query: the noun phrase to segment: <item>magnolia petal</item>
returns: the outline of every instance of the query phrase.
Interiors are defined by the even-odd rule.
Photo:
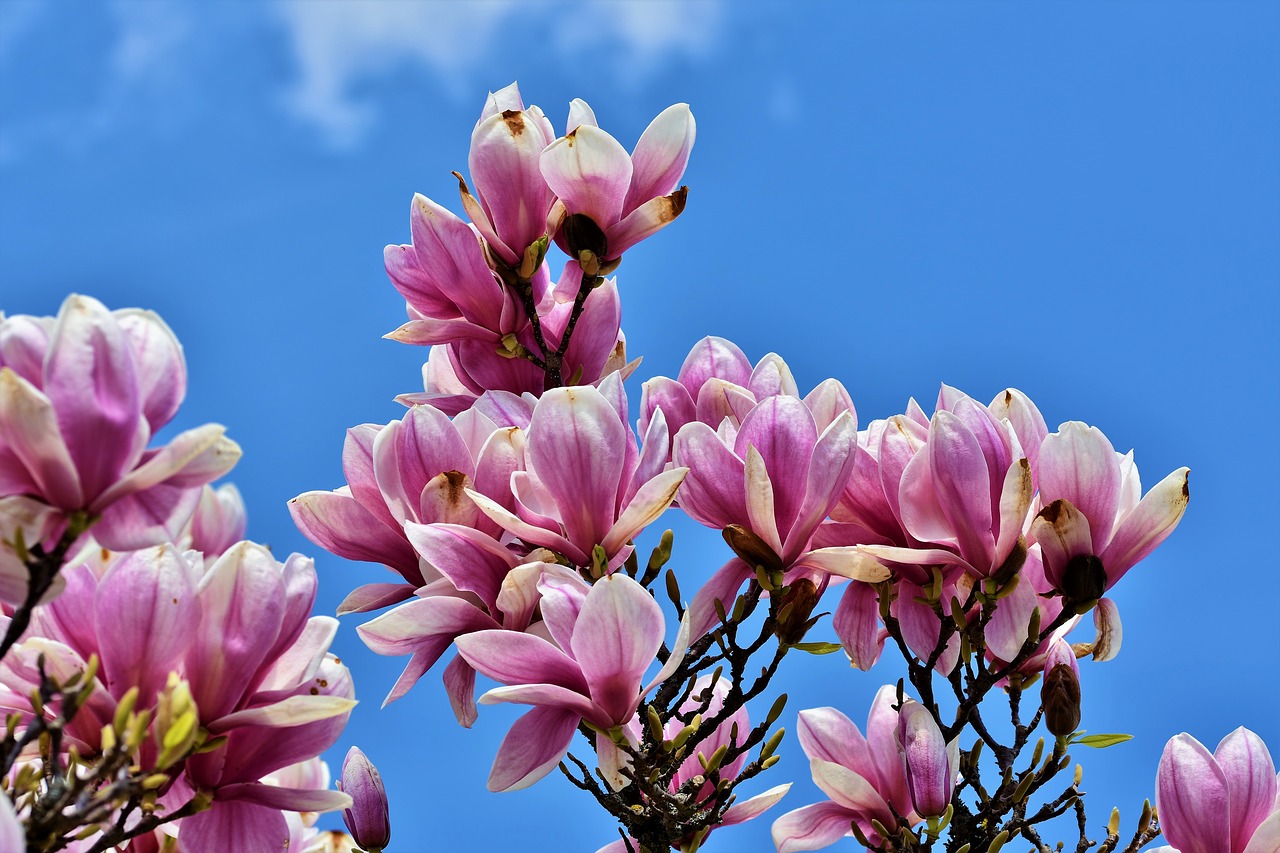
[[[182,848],[185,853],[224,853],[233,850],[246,851],[287,850],[291,835],[281,810],[242,800],[215,801],[211,808],[182,820]]]
[[[417,556],[407,540],[378,519],[353,497],[336,492],[312,491],[293,498],[288,505],[294,523],[306,538],[322,548],[346,559],[382,563],[400,572],[410,583],[421,582]]]
[[[535,707],[517,720],[504,739],[496,756],[488,781],[488,789],[495,792],[519,790],[530,786],[551,772],[559,763],[570,746],[580,718],[572,711],[550,707]]]
[[[649,124],[638,141],[632,155],[633,173],[623,208],[626,212],[633,210],[647,200],[669,194],[677,187],[686,167],[696,135],[696,123],[688,105],[680,103],[666,108]]]
[[[954,530],[961,554],[975,567],[983,568],[991,566],[994,558],[995,544],[993,534],[991,480],[987,461],[977,437],[955,414],[944,410],[935,413],[930,429],[928,449],[932,481],[944,514]]]
[[[852,769],[819,759],[812,759],[810,767],[815,784],[836,803],[853,812],[878,819],[887,824],[894,822],[887,803],[870,781]]]
[[[620,572],[596,582],[586,597],[574,628],[571,644],[573,656],[587,681],[592,699],[616,725],[623,724],[634,714],[644,673],[663,640],[664,620],[660,606],[640,584]]]
[[[339,605],[336,612],[340,616],[350,613],[360,613],[378,609],[402,602],[412,597],[415,589],[411,584],[397,583],[375,583],[364,585],[353,590]]]
[[[670,505],[690,469],[681,467],[668,469],[647,482],[639,489],[600,544],[608,555],[615,554],[646,527],[663,514]]]
[[[747,502],[743,487],[745,480],[745,462],[723,443],[710,426],[697,422],[686,424],[676,435],[673,444],[672,460],[675,465],[690,468],[689,474],[683,482],[678,497],[681,509],[701,524],[719,530],[731,524],[742,524],[748,522]]]
[[[854,581],[847,586],[833,617],[833,627],[852,665],[863,671],[867,671],[879,660],[885,641],[880,632],[878,595],[874,587],[867,583]]]
[[[522,685],[545,684],[558,686],[585,695],[588,690],[588,682],[578,664],[562,651],[546,640],[532,634],[499,630],[484,630],[458,637],[456,641],[459,652],[470,665],[486,676],[506,685]]]
[[[720,821],[720,826],[727,826],[740,824],[758,817],[782,799],[790,789],[792,783],[784,783],[752,797],[744,801],[736,803],[726,810]]]
[[[131,466],[142,448],[136,441],[142,416],[142,403],[130,339],[117,321],[101,303],[90,297],[74,294],[66,298],[56,318],[45,360],[43,391],[55,409],[60,434],[80,476],[86,498],[98,497]]]
[[[446,666],[442,677],[451,706],[460,725],[469,729],[478,717],[475,695],[475,685],[476,671],[458,654]]]
[[[1107,573],[1109,584],[1115,583],[1129,568],[1146,557],[1173,532],[1185,512],[1189,499],[1189,468],[1183,467],[1171,473],[1146,494],[1135,509],[1121,521],[1110,543],[1100,556]]]
[[[1166,745],[1158,767],[1156,799],[1163,833],[1171,845],[1184,853],[1231,853],[1231,813],[1228,781],[1215,759],[1202,745],[1188,734],[1184,733],[1173,737]]]
[[[678,217],[686,207],[688,190],[685,186],[669,194],[649,199],[627,214],[618,223],[607,230],[606,235],[609,259],[620,257],[625,251],[664,228]]]
[[[1215,749],[1214,758],[1226,779],[1231,803],[1231,850],[1241,850],[1275,807],[1277,792],[1276,770],[1269,752],[1260,737],[1241,726],[1225,737]]]
[[[877,560],[864,553],[864,546],[835,546],[811,550],[801,555],[794,563],[792,567],[817,569],[826,573],[866,583],[875,583],[886,580],[890,577],[890,570]]]
[[[83,508],[85,497],[76,467],[59,430],[55,411],[49,399],[29,382],[9,367],[2,367],[0,371],[0,438],[26,470],[47,501],[64,509],[72,510]]]
[[[608,133],[592,125],[584,124],[554,142],[543,151],[540,158],[541,172],[548,185],[570,213],[587,215],[603,230],[620,219],[633,171],[631,158],[623,147]]]
[[[829,707],[802,710],[797,716],[797,736],[805,755],[812,760],[816,759],[841,765],[859,774],[866,779],[877,779],[877,773],[868,744],[856,725],[837,709]]]
[[[1095,553],[1100,553],[1111,537],[1122,479],[1119,461],[1111,443],[1100,430],[1077,421],[1061,424],[1058,432],[1048,435],[1042,443],[1039,460],[1039,483],[1042,502],[1048,504],[1059,499],[1067,499],[1088,519]]]
[[[229,801],[244,801],[267,807],[290,811],[307,812],[329,812],[349,808],[352,804],[352,798],[347,794],[336,790],[293,788],[253,782],[221,786],[217,792],[217,799],[222,802]]]
[[[1280,809],[1273,813],[1258,826],[1244,849],[1242,853],[1280,853]]]
[[[1099,600],[1093,615],[1096,632],[1095,640],[1093,644],[1093,660],[1106,661],[1113,659],[1119,654],[1123,636],[1122,625],[1118,608],[1114,601],[1104,597]]]
[[[843,837],[852,835],[851,824],[859,814],[835,802],[822,802],[788,812],[772,824],[772,838],[779,853],[797,853],[801,851],[819,850],[834,844]]]
[[[312,695],[294,695],[270,705],[238,711],[222,717],[212,722],[209,727],[211,732],[220,734],[241,726],[290,727],[332,718],[348,712],[356,705],[356,701],[340,696]]]

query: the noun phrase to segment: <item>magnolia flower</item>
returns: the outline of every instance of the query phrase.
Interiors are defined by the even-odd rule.
[[[738,588],[760,567],[772,574],[804,571],[872,582],[887,579],[889,572],[874,560],[860,558],[855,547],[813,547],[815,535],[840,496],[852,468],[857,432],[855,416],[839,383],[825,383],[805,398],[777,393],[749,406],[739,422],[727,417],[715,429],[699,420],[687,423],[674,438],[673,463],[690,468],[679,495],[680,507],[699,523],[722,531],[738,556],[717,572],[691,604],[696,634],[705,633],[715,622],[714,600],[720,600],[728,608]]]
[[[554,197],[540,171],[540,158],[544,149],[556,139],[549,121],[537,106],[525,107],[516,82],[490,95],[472,134],[468,164],[477,194],[473,196],[460,179],[462,199],[466,212],[494,254],[507,266],[519,268],[529,247],[546,234],[547,219]]]
[[[683,467],[664,470],[667,442],[665,423],[651,423],[641,452],[627,421],[627,402],[620,378],[611,374],[598,389],[589,386],[552,389],[538,400],[530,421],[525,444],[525,470],[512,472],[510,480],[516,503],[510,508],[473,489],[466,493],[492,521],[529,546],[552,549],[577,567],[591,567],[596,546],[604,550],[609,568],[619,566],[632,549],[631,540],[667,509],[688,470]]]
[[[1044,439],[1039,458],[1040,500],[1044,507],[1031,525],[1031,534],[1043,549],[1046,576],[1053,586],[1077,604],[1095,601],[1167,538],[1180,521],[1189,500],[1188,467],[1178,468],[1143,496],[1132,453],[1119,455],[1099,429],[1077,422],[1068,422]]]
[[[880,839],[871,822],[875,819],[890,830],[900,825],[894,814],[900,815],[908,828],[920,822],[922,816],[914,811],[912,790],[918,790],[930,801],[942,793],[936,759],[924,757],[935,753],[936,739],[922,733],[922,723],[912,715],[908,722],[905,740],[899,740],[900,716],[893,708],[897,692],[891,685],[880,688],[870,708],[865,739],[855,724],[834,708],[809,709],[799,713],[798,734],[803,751],[810,758],[813,780],[831,799],[790,812],[773,822],[772,836],[779,853],[822,849],[851,834],[853,822],[873,844]],[[908,743],[917,779],[909,783],[905,757],[900,752],[899,743]]]
[[[687,622],[667,662],[654,679],[646,684],[642,680],[664,637],[664,621],[661,609],[644,588],[623,573],[604,577],[593,585],[566,576],[546,577],[539,583],[546,638],[538,634],[495,630],[472,632],[456,639],[460,654],[474,669],[506,686],[492,689],[480,698],[482,704],[509,702],[535,706],[514,724],[499,749],[488,783],[490,790],[507,791],[528,787],[554,769],[567,751],[580,721],[597,729],[596,748],[603,772],[617,780],[621,757],[614,738],[626,737],[620,728],[632,720],[644,695],[676,670],[688,644]]]
[[[383,426],[365,424],[349,430],[342,454],[347,485],[335,491],[309,491],[289,501],[290,513],[302,533],[321,547],[347,559],[379,562],[398,572],[406,583],[371,584],[354,591],[338,612],[361,612],[405,600],[418,588],[440,577],[431,566],[423,566],[405,530],[406,523],[448,523],[471,527],[488,536],[500,534],[500,527],[481,514],[466,492],[469,487],[481,490],[500,506],[511,506],[510,474],[523,466],[523,437],[518,427],[498,424],[512,415],[520,422],[519,401],[504,408],[505,401],[496,401],[493,406],[475,410],[453,421],[432,406],[414,406],[400,419]]]
[[[99,751],[102,729],[111,725],[119,700],[136,686],[138,709],[156,709],[157,740],[164,740],[167,709],[179,705],[197,714],[197,730],[225,739],[187,760],[182,779],[169,790],[175,809],[198,789],[213,793],[213,806],[181,822],[185,853],[219,853],[248,844],[281,845],[291,837],[284,812],[329,811],[350,804],[343,793],[265,783],[263,778],[321,752],[336,740],[355,701],[348,671],[327,651],[338,626],[332,617],[309,617],[317,585],[312,561],[294,554],[282,565],[262,546],[242,541],[207,568],[200,554],[164,545],[70,568],[65,594],[36,612],[27,638],[0,662],[0,703],[27,716],[33,713],[28,699],[25,709],[14,700],[30,695],[41,682],[41,659],[50,675],[61,680],[83,671],[94,654],[101,664],[91,697],[67,726],[67,744],[87,756]]]
[[[72,295],[65,300],[56,319],[22,316],[0,319],[0,496],[25,495],[67,514],[82,512],[94,520],[93,535],[102,546],[117,550],[140,548],[175,538],[198,504],[201,486],[229,471],[241,455],[238,445],[223,436],[224,428],[214,423],[183,432],[162,448],[147,449],[148,441],[174,416],[186,391],[186,370],[180,345],[169,328],[153,313],[131,309],[111,312],[91,297]]]
[[[244,502],[237,488],[230,482],[215,489],[207,485],[202,488],[200,501],[186,531],[178,540],[205,555],[206,560],[215,559],[236,543],[244,539],[247,521]]]
[[[541,174],[557,199],[548,218],[558,244],[574,259],[590,258],[589,264],[598,264],[602,272],[608,271],[627,249],[664,227],[683,211],[688,188],[676,189],[685,169],[695,138],[695,123],[687,104],[676,104],[661,112],[645,130],[631,155],[611,136],[597,126],[594,114],[585,102],[576,99],[571,106],[568,133],[550,144],[540,155]]]
[[[787,364],[777,354],[767,354],[754,367],[738,347],[726,339],[709,336],[694,345],[681,367],[676,379],[660,376],[644,382],[641,404],[640,427],[645,430],[657,410],[661,410],[671,433],[676,435],[685,424],[698,421],[716,431],[727,417],[736,428],[756,404],[764,398],[781,394],[799,398],[797,385]],[[841,401],[849,411],[853,411],[852,403],[846,396]]]
[[[1162,831],[1170,846],[1158,848],[1152,853],[1275,853],[1280,850],[1280,803],[1277,799],[1278,780],[1270,752],[1257,735],[1241,726],[1222,740],[1212,754],[1192,736],[1183,732],[1170,740],[1163,751],[1157,774],[1157,805]]]

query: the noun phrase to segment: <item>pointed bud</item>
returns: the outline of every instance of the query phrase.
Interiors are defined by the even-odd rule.
[[[378,771],[358,747],[351,747],[343,764],[340,789],[353,799],[352,806],[343,812],[344,823],[359,847],[369,853],[376,853],[388,845],[391,833],[387,799],[383,783]]]
[[[780,601],[775,629],[775,635],[780,642],[786,645],[794,645],[802,641],[810,625],[809,619],[820,598],[820,593],[815,583],[807,578],[802,578],[791,585]]]
[[[958,764],[958,743],[948,745],[930,711],[916,700],[906,699],[899,710],[897,733],[898,751],[915,811],[924,818],[939,817],[944,813],[951,801]]]
[[[1081,693],[1078,675],[1073,666],[1066,663],[1056,663],[1047,668],[1042,687],[1041,698],[1046,726],[1051,733],[1060,737],[1069,735],[1078,728],[1081,717],[1080,701]]]

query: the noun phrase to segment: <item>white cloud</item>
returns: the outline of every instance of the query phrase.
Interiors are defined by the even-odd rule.
[[[300,76],[287,99],[296,115],[318,126],[336,146],[354,145],[376,117],[376,106],[354,94],[360,84],[405,64],[417,64],[433,72],[446,89],[461,94],[471,75],[483,68],[494,50],[511,49],[549,50],[568,60],[589,48],[595,57],[608,57],[610,72],[624,85],[637,86],[667,60],[676,56],[701,57],[717,43],[725,10],[720,0],[464,0],[414,3],[379,0],[280,0],[277,8],[292,45]]]

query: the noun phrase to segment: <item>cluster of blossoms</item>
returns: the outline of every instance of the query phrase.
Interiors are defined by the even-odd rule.
[[[0,705],[8,719],[0,810],[0,849],[216,853],[232,850],[349,850],[355,841],[315,828],[316,813],[352,807],[352,797],[329,788],[328,770],[317,756],[336,741],[355,702],[350,673],[329,651],[338,620],[311,614],[317,588],[313,561],[295,553],[281,563],[263,546],[243,540],[247,515],[234,485],[208,486],[236,463],[240,449],[212,424],[180,433],[164,446],[149,448],[150,438],[174,418],[186,390],[186,368],[178,340],[158,316],[138,310],[110,311],[90,297],[70,296],[56,317],[0,317],[0,589],[3,650],[0,660]]]
[[[833,378],[803,394],[785,360],[773,353],[753,364],[733,342],[709,336],[695,345],[676,376],[649,379],[633,412],[617,271],[626,253],[681,214],[695,123],[685,104],[656,116],[629,155],[581,100],[571,103],[564,136],[512,86],[490,95],[471,136],[470,181],[458,175],[464,218],[419,195],[411,203],[411,244],[387,246],[384,265],[410,317],[389,338],[430,347],[422,392],[403,394],[400,419],[350,428],[342,453],[345,486],[298,495],[288,505],[296,526],[321,549],[392,572],[349,593],[340,614],[382,611],[357,629],[372,651],[409,660],[385,701],[398,700],[437,664],[458,723],[469,728],[487,703],[528,705],[501,743],[488,780],[491,791],[524,789],[558,769],[621,822],[620,836],[599,853],[696,853],[715,830],[759,817],[787,794],[788,783],[740,799],[739,788],[778,764],[784,695],[753,723],[747,704],[764,695],[787,654],[843,651],[855,668],[869,671],[890,643],[906,661],[907,679],[878,691],[863,731],[837,708],[801,710],[795,726],[815,783],[829,799],[778,816],[772,834],[780,853],[824,848],[849,835],[874,852],[926,850],[949,830],[949,849],[996,850],[1015,835],[1048,852],[1036,828],[1074,808],[1087,850],[1080,771],[1060,795],[1047,793],[1074,744],[1104,746],[1125,736],[1082,735],[1082,660],[1109,661],[1121,650],[1120,610],[1107,592],[1172,533],[1188,505],[1188,469],[1178,468],[1144,494],[1132,453],[1119,453],[1098,428],[1071,421],[1052,431],[1027,395],[1009,388],[987,404],[944,385],[931,416],[919,405],[861,428],[850,393]],[[79,851],[382,850],[391,838],[382,779],[358,748],[349,752],[337,792],[316,755],[337,741],[355,699],[348,671],[328,652],[338,620],[310,614],[317,586],[311,560],[243,541],[244,511],[233,488],[207,486],[234,465],[239,450],[210,425],[148,450],[151,436],[174,416],[186,383],[180,347],[159,318],[71,296],[57,318],[0,319],[0,598],[7,602],[0,660],[0,705],[9,713],[0,848]],[[1135,852],[1163,832],[1178,853],[1280,853],[1276,771],[1262,741],[1241,728],[1210,753],[1187,734],[1170,740],[1158,772],[1158,815],[1148,806],[1126,848],[1114,819],[1102,849]],[[673,507],[724,537],[728,559],[687,599],[673,570],[670,530],[643,560],[636,539]],[[996,692],[1008,698],[1012,742],[998,739],[982,718]],[[317,832],[314,813],[342,809],[350,837]],[[808,641],[825,599],[838,643]],[[1071,644],[1067,636],[1092,612],[1093,640]],[[1041,739],[1022,769],[1018,760],[1042,723],[1053,745]],[[1024,721],[1020,699],[1039,682],[1039,705]],[[550,246],[568,255],[553,284]],[[496,685],[476,698],[478,674]]]

